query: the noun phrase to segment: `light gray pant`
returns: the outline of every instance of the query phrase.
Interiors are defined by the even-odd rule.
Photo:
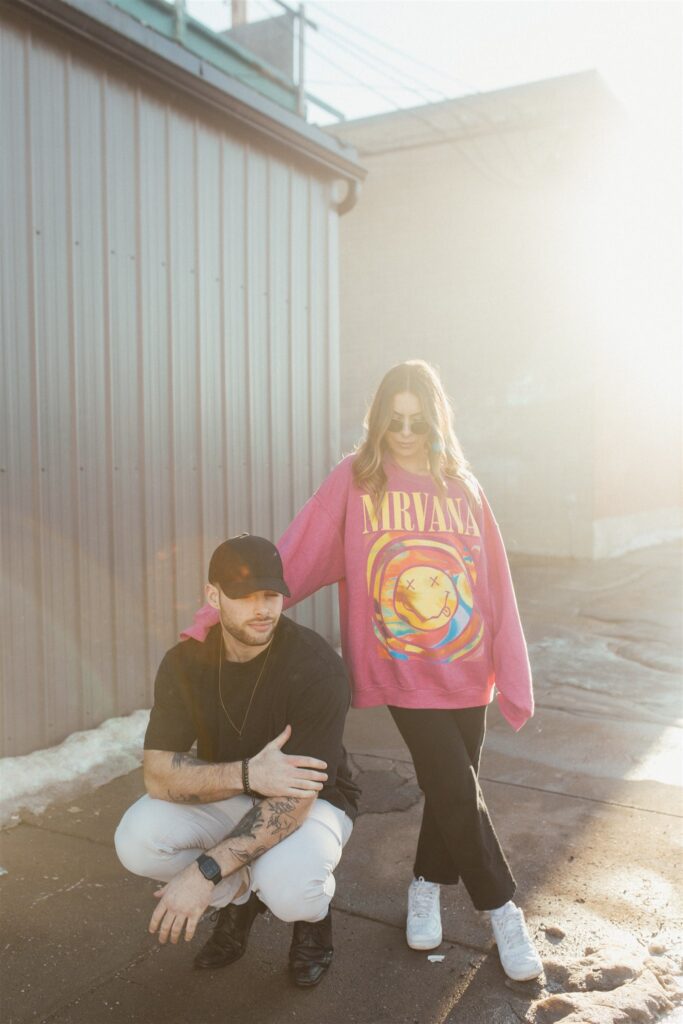
[[[245,873],[249,876],[250,887],[277,917],[284,921],[319,921],[325,917],[335,889],[334,871],[341,857],[342,850],[352,831],[352,822],[345,812],[319,797],[313,801],[309,815],[298,830],[252,862]],[[219,844],[253,806],[253,800],[243,795],[212,803],[188,805],[150,798],[146,794],[124,813],[115,835],[116,850],[121,863],[132,873],[164,882],[168,881],[205,851]],[[235,879],[231,876],[215,886],[211,905],[218,908],[228,905],[236,892]]]

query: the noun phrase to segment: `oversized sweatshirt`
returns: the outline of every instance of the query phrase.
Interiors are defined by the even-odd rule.
[[[285,604],[290,607],[326,585],[338,584],[343,657],[351,673],[354,707],[390,705],[408,708],[466,708],[489,704],[495,690],[502,713],[516,730],[533,714],[531,672],[506,554],[495,518],[480,487],[475,498],[460,481],[450,480],[445,495],[429,475],[412,474],[386,459],[387,489],[378,509],[369,494],[355,486],[352,474],[353,455],[342,460],[300,511],[277,543],[291,597]],[[202,639],[218,615],[207,605],[183,635]]]

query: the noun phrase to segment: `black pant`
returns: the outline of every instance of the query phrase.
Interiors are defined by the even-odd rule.
[[[461,877],[476,910],[488,910],[501,906],[514,896],[516,884],[492,825],[478,780],[479,760],[485,733],[486,707],[459,709],[412,709],[388,707],[412,756],[419,785],[426,798],[414,866],[414,876],[443,884],[456,884]]]

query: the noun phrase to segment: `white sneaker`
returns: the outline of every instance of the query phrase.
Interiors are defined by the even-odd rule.
[[[437,947],[442,942],[442,929],[440,913],[440,884],[427,881],[421,876],[411,882],[408,892],[408,909],[406,931],[406,937],[409,947],[416,950],[429,950]]]
[[[543,971],[542,963],[527,930],[523,912],[510,900],[502,907],[489,913],[502,967],[509,978],[516,981],[526,981],[538,977]]]

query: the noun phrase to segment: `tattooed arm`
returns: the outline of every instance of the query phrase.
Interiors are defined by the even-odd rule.
[[[231,876],[235,879],[236,895],[241,891],[240,873],[244,867],[296,831],[307,817],[313,801],[305,798],[273,798],[260,800],[248,811],[224,840],[207,852],[219,863],[224,880]],[[161,944],[169,939],[176,944],[185,928],[185,940],[190,942],[202,914],[208,905],[213,891],[213,882],[205,880],[194,861],[154,894],[160,900],[150,920],[149,931],[153,934],[158,931]]]
[[[147,792],[153,798],[182,803],[201,803],[227,799],[243,792],[240,762],[226,763],[212,763],[201,760],[189,754],[155,750],[144,750],[144,779]]]
[[[241,762],[211,763],[195,758],[188,754],[156,750],[144,750],[144,779],[147,792],[151,797],[179,803],[204,803],[227,799],[243,792]],[[315,797],[327,778],[325,762],[316,758],[283,754],[281,749],[290,737],[292,728],[288,726],[249,761],[249,777],[251,789],[265,796],[310,799]]]
[[[310,799],[272,797],[257,802],[244,816],[226,838],[209,852],[219,864],[225,877],[254,860],[286,838],[299,828],[309,813],[312,803]]]

